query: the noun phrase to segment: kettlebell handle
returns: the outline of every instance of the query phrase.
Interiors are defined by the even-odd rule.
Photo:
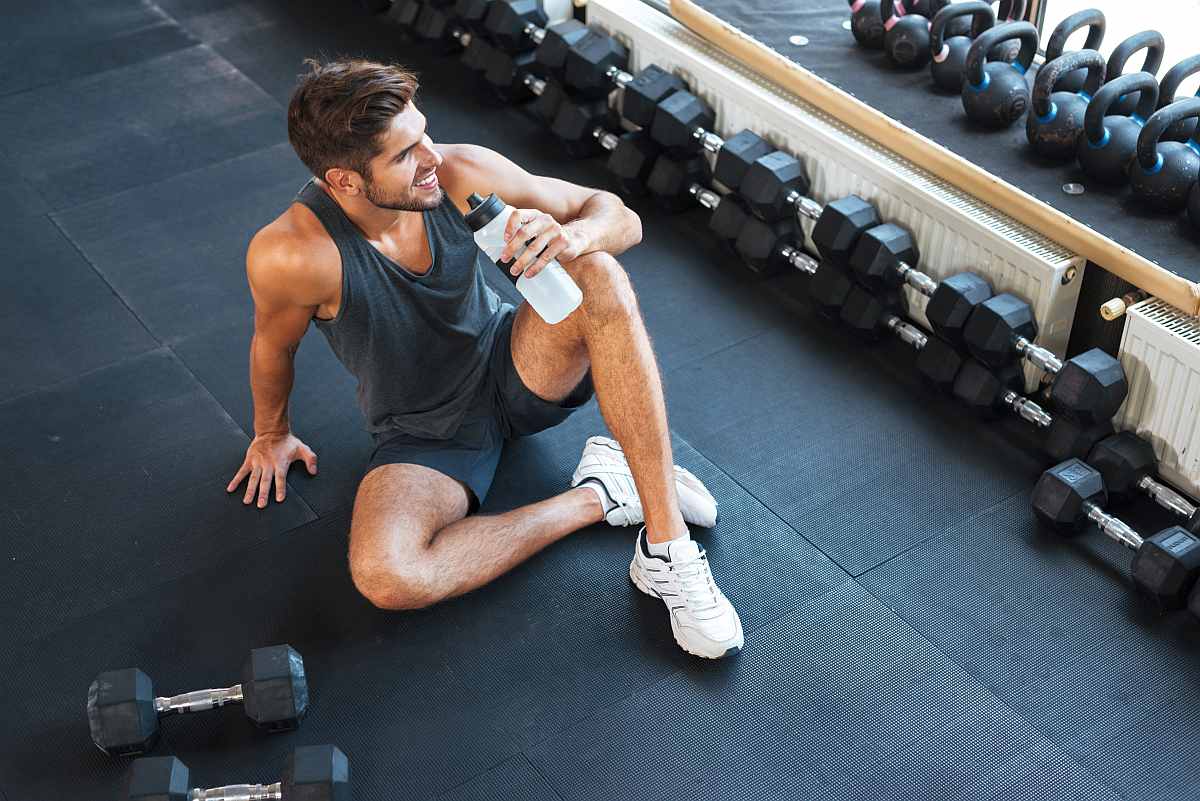
[[[970,38],[974,39],[984,31],[993,27],[995,23],[995,16],[990,4],[984,0],[967,0],[945,6],[936,13],[931,24],[930,33],[930,51],[935,61],[941,61],[945,59],[949,51],[943,40],[944,29],[951,20],[968,15],[972,16],[972,24]]]
[[[968,52],[964,67],[964,75],[973,87],[979,88],[984,84],[986,57],[993,47],[1001,42],[1017,39],[1022,43],[1017,59],[1009,65],[1023,74],[1027,71],[1031,64],[1038,47],[1038,32],[1035,26],[1028,22],[1012,22],[1002,24],[985,31],[976,38]]]
[[[1000,0],[996,16],[997,20],[1002,22],[1021,21],[1024,17],[1026,4],[1024,0]]]
[[[1089,30],[1083,49],[1097,49],[1103,40],[1106,29],[1106,20],[1104,14],[1098,9],[1093,8],[1080,11],[1067,17],[1053,31],[1047,43],[1045,50],[1045,57],[1047,62],[1052,61],[1062,55],[1067,39],[1075,32],[1086,26]]]
[[[1138,137],[1137,148],[1137,160],[1142,169],[1148,172],[1156,172],[1161,158],[1158,152],[1158,144],[1163,133],[1172,125],[1182,120],[1192,118],[1200,118],[1200,98],[1193,97],[1176,101],[1158,110],[1150,116]],[[1200,125],[1197,130],[1187,144],[1197,151],[1200,156]]]
[[[1100,88],[1104,83],[1106,65],[1103,57],[1098,51],[1085,49],[1067,53],[1043,65],[1038,72],[1031,95],[1031,101],[1034,112],[1038,117],[1046,116],[1051,106],[1051,95],[1062,76],[1078,69],[1087,69],[1087,76],[1081,94],[1089,100]]]
[[[1158,94],[1158,83],[1152,74],[1145,72],[1137,72],[1120,76],[1107,83],[1094,95],[1085,112],[1084,125],[1089,142],[1097,146],[1103,141],[1105,132],[1104,119],[1113,103],[1123,96],[1135,92],[1139,92],[1139,102],[1131,117],[1144,123],[1153,112],[1157,104]]]
[[[1107,74],[1110,80],[1122,74],[1129,59],[1137,52],[1143,49],[1147,50],[1141,71],[1155,76],[1161,66],[1165,47],[1165,39],[1159,31],[1147,30],[1135,34],[1124,40],[1112,51],[1107,64]]]
[[[1176,92],[1181,83],[1187,78],[1200,71],[1200,54],[1185,59],[1174,66],[1164,75],[1160,84],[1159,97],[1159,103],[1160,107],[1168,105],[1174,101]]]

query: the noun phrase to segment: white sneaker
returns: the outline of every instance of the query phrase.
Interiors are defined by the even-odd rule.
[[[742,625],[735,609],[714,582],[704,549],[691,539],[675,539],[666,544],[667,555],[651,554],[643,526],[639,532],[629,574],[634,585],[644,593],[662,599],[668,608],[675,640],[682,649],[696,656],[715,659],[737,653],[744,644]]]
[[[572,477],[571,486],[576,487],[588,479],[599,483],[607,495],[605,520],[611,525],[618,526],[638,525],[644,522],[644,511],[628,463],[619,443],[613,439],[601,436],[592,436],[586,441],[581,460]],[[712,527],[717,522],[717,501],[698,478],[682,467],[674,465],[676,489],[683,520],[688,524],[706,528]]]

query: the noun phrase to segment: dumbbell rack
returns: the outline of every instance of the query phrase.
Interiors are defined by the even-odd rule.
[[[922,254],[922,270],[937,280],[968,269],[986,276],[997,290],[1012,292],[1030,301],[1040,325],[1039,344],[1062,356],[1068,342],[1085,262],[1055,243],[852,130],[795,95],[770,84],[669,17],[638,0],[588,0],[588,24],[611,33],[629,47],[633,70],[654,63],[679,74],[715,109],[721,135],[727,136],[748,127],[801,158],[812,180],[812,192],[821,201],[855,193],[875,203],[884,219],[906,226],[914,233]],[[924,300],[914,290],[906,289],[913,318],[928,328],[923,312]],[[1027,388],[1032,391],[1041,375],[1034,367],[1026,367]]]

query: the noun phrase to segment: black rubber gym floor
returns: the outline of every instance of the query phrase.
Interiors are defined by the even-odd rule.
[[[357,596],[344,564],[350,509],[370,449],[348,376],[315,333],[302,342],[291,406],[293,427],[322,460],[318,478],[294,470],[287,502],[258,511],[223,491],[245,452],[252,420],[247,357],[253,315],[242,260],[250,233],[284,208],[306,176],[287,144],[282,108],[304,55],[354,53],[404,61],[423,72],[422,104],[435,139],[486,143],[533,170],[596,185],[604,180],[599,161],[568,163],[522,112],[487,106],[454,60],[439,61],[347,4],[241,0],[71,1],[12,9],[0,86],[0,225],[7,251],[0,277],[0,413],[4,546],[0,567],[0,707],[0,799],[114,799],[129,762],[102,755],[90,742],[84,709],[87,684],[102,669],[139,665],[165,694],[233,683],[249,648],[287,641],[306,657],[312,707],[298,733],[266,737],[249,726],[238,707],[165,722],[157,753],[179,755],[201,785],[275,781],[292,746],[334,742],[350,757],[355,799],[1191,799],[1200,796],[1200,627],[1183,616],[1160,616],[1131,597],[1127,551],[1094,533],[1069,544],[1048,539],[1034,528],[1027,497],[1041,465],[1020,422],[985,427],[921,388],[904,344],[863,350],[815,319],[799,298],[800,278],[752,283],[704,234],[702,212],[672,218],[642,206],[646,242],[625,255],[664,372],[677,461],[701,476],[720,501],[721,522],[697,534],[746,626],[746,650],[718,664],[691,659],[673,644],[664,608],[632,589],[626,576],[633,531],[599,526],[567,538],[482,590],[422,612],[387,615]],[[587,436],[604,430],[594,402],[561,427],[509,445],[484,513],[515,507],[563,490]],[[1166,525],[1165,514],[1141,506],[1125,517],[1145,531]]]

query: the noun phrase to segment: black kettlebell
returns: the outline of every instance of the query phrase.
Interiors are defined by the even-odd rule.
[[[883,48],[890,61],[897,66],[907,68],[922,68],[930,58],[929,37],[930,19],[921,14],[908,11],[904,5],[881,0],[880,15],[885,33]],[[941,7],[940,0],[937,7]]]
[[[1164,75],[1160,84],[1159,99],[1159,109],[1175,101],[1175,94],[1182,82],[1192,75],[1200,71],[1200,55],[1196,55],[1179,62]],[[1195,131],[1198,123],[1196,119],[1185,119],[1171,126],[1162,136],[1162,141],[1185,141],[1190,138]]]
[[[1185,143],[1160,141],[1162,134],[1174,123],[1189,118],[1200,118],[1200,98],[1187,98],[1175,102],[1155,112],[1146,123],[1138,137],[1136,159],[1130,163],[1129,174],[1132,192],[1148,206],[1162,211],[1179,212],[1188,202],[1189,194],[1200,173],[1200,142],[1195,134]]]
[[[1037,153],[1050,159],[1066,161],[1075,157],[1077,143],[1083,131],[1085,113],[1093,94],[1104,84],[1105,59],[1098,51],[1085,49],[1068,53],[1042,66],[1036,77],[1031,95],[1031,108],[1026,123],[1027,140]],[[1082,90],[1076,92],[1054,91],[1063,77],[1081,68],[1087,69],[1087,79]]]
[[[1006,127],[1021,117],[1028,107],[1030,94],[1025,75],[1038,48],[1038,33],[1035,26],[1027,22],[1014,22],[996,26],[977,37],[970,47],[964,67],[964,78],[961,94],[962,103],[968,118],[977,124],[992,128]],[[1012,62],[989,62],[986,57],[997,44],[1010,40],[1019,40],[1021,45],[1018,57]]]
[[[1088,176],[1108,185],[1121,185],[1128,181],[1127,171],[1136,151],[1138,137],[1148,117],[1152,114],[1157,102],[1158,84],[1153,75],[1139,72],[1121,76],[1105,84],[1089,102],[1084,119],[1084,133],[1077,144],[1076,155],[1081,167]],[[1138,103],[1132,115],[1118,115],[1113,110],[1120,97],[1138,94]]]
[[[996,16],[997,25],[1009,22],[1023,21],[1025,12],[1025,0],[1000,0]],[[1012,62],[1017,58],[1020,48],[1020,42],[1010,40],[995,47],[988,55],[988,61],[997,61]]]
[[[1128,61],[1136,52],[1145,49],[1146,53],[1141,71],[1155,76],[1162,64],[1165,42],[1163,35],[1157,31],[1147,30],[1133,35],[1122,42],[1112,51],[1107,64],[1106,81],[1112,81],[1121,76]],[[1138,96],[1128,95],[1119,99],[1108,112],[1113,115],[1129,116],[1133,112],[1139,101]]]
[[[851,30],[854,37],[860,46],[870,49],[882,49],[884,39],[884,30],[879,7],[879,0],[848,0],[851,11]]]
[[[997,13],[993,15],[993,25],[997,21],[1002,22],[1019,21],[1023,18],[1025,6],[1024,0],[999,0],[999,8]],[[957,17],[948,23],[943,32],[943,37],[947,39],[959,36],[975,36],[971,32],[973,23],[970,19],[963,17]],[[1013,46],[1011,50],[1011,56],[1005,58],[1003,52],[990,54],[989,59],[994,61],[1003,60],[1010,61],[1015,58],[1019,46]],[[988,0],[989,5],[995,5],[998,0]]]
[[[990,4],[982,0],[968,0],[946,6],[937,12],[931,24],[930,31],[931,76],[936,87],[946,92],[960,92],[962,85],[963,66],[972,40],[984,31],[994,27],[995,16]],[[969,28],[965,34],[950,34],[951,22],[969,22]]]
[[[1045,50],[1045,62],[1048,63],[1062,55],[1068,38],[1075,32],[1085,27],[1089,29],[1083,49],[1097,50],[1103,39],[1106,28],[1105,16],[1100,10],[1092,8],[1080,11],[1067,17],[1055,28],[1047,42]],[[1086,71],[1080,70],[1060,79],[1059,88],[1064,91],[1076,92],[1082,89],[1086,78]]]

